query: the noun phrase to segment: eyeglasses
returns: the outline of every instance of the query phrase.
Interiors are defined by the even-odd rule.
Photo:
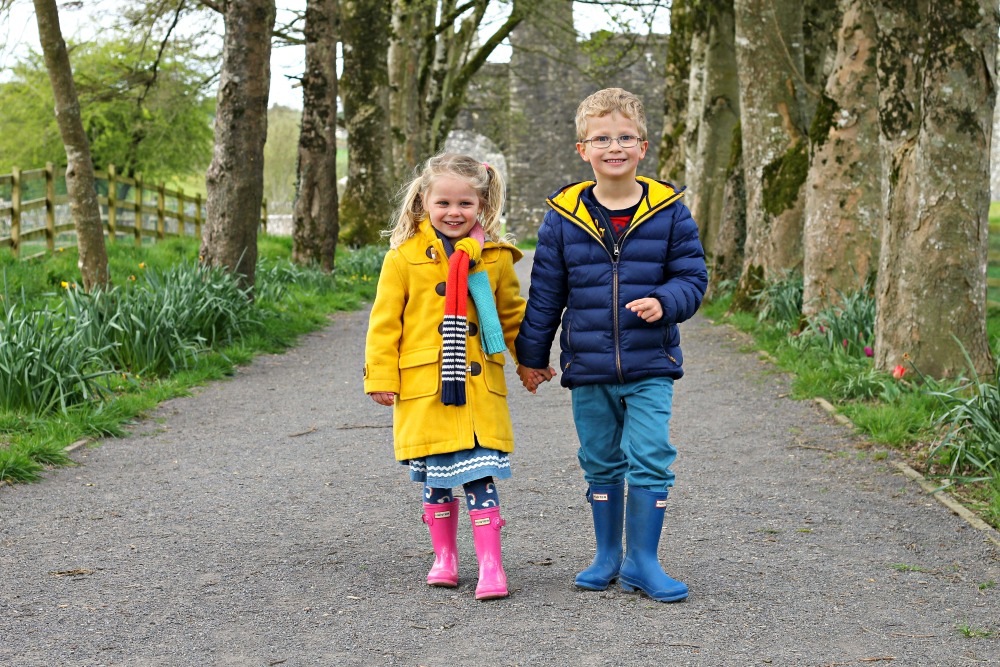
[[[634,135],[623,135],[614,138],[602,135],[583,140],[581,143],[590,143],[595,148],[601,149],[610,147],[613,139],[623,148],[629,148],[634,147],[643,139]]]

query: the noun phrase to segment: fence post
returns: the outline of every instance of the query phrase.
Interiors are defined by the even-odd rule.
[[[135,177],[135,212],[134,229],[135,245],[140,248],[142,243],[143,203],[143,186],[141,173],[136,172]]]
[[[15,258],[20,258],[21,206],[22,197],[21,186],[21,170],[17,167],[12,167],[11,235],[11,249]]]
[[[201,239],[202,233],[201,226],[202,228],[202,202],[200,193],[196,193],[195,198],[195,209],[194,218],[195,230],[197,238]]]
[[[48,252],[52,254],[55,250],[55,189],[54,166],[51,162],[47,162],[44,169],[45,191],[46,231],[46,243]]]
[[[158,195],[157,200],[157,241],[165,239],[165,185],[162,181],[157,187],[157,191]]]
[[[116,170],[114,164],[109,164],[107,169],[108,177],[108,233],[110,243],[116,243],[117,223],[116,217],[117,197]]]
[[[177,218],[178,230],[178,234],[182,237],[186,236],[185,205],[185,197],[183,187],[178,186],[176,197],[177,209],[178,214]]]

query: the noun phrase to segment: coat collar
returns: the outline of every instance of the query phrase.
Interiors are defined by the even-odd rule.
[[[446,253],[442,242],[437,236],[429,220],[425,217],[419,224],[417,231],[412,237],[399,246],[398,251],[409,264],[419,264],[432,263],[442,259],[447,264]],[[509,250],[512,254],[515,263],[523,257],[523,253],[514,246],[490,241],[486,241],[481,261],[488,263],[496,262],[501,250]]]
[[[590,180],[568,185],[553,193],[547,200],[549,206],[564,216],[579,221],[596,230],[597,226],[586,205],[584,194],[587,189],[595,185],[595,181]],[[636,180],[646,185],[646,192],[633,219],[640,222],[653,213],[671,204],[682,196],[686,188],[677,189],[670,183],[637,175]]]

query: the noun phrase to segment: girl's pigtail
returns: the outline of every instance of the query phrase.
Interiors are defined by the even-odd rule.
[[[419,175],[412,179],[403,192],[402,198],[395,214],[394,223],[391,228],[382,232],[382,236],[388,236],[390,248],[396,248],[409,238],[413,236],[424,213],[424,209],[422,197],[422,177]]]
[[[501,221],[505,198],[505,184],[503,178],[499,172],[486,163],[482,163],[486,173],[487,186],[486,191],[486,199],[482,214],[483,218],[482,224],[488,238],[498,241],[508,239],[502,236]]]

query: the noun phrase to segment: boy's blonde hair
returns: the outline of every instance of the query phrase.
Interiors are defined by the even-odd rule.
[[[452,153],[441,153],[430,158],[403,190],[402,199],[396,213],[393,226],[383,232],[383,236],[389,236],[390,248],[396,248],[415,234],[420,223],[428,214],[424,205],[424,200],[435,179],[441,176],[449,176],[466,180],[476,192],[481,204],[480,221],[485,233],[486,240],[513,244],[513,236],[501,236],[501,217],[504,205],[505,187],[503,177],[496,169],[467,155]]]
[[[646,118],[642,102],[637,96],[620,88],[606,88],[592,94],[582,101],[578,107],[575,119],[578,142],[587,138],[587,122],[590,117],[603,117],[613,112],[617,112],[635,123],[641,139],[648,140]]]

